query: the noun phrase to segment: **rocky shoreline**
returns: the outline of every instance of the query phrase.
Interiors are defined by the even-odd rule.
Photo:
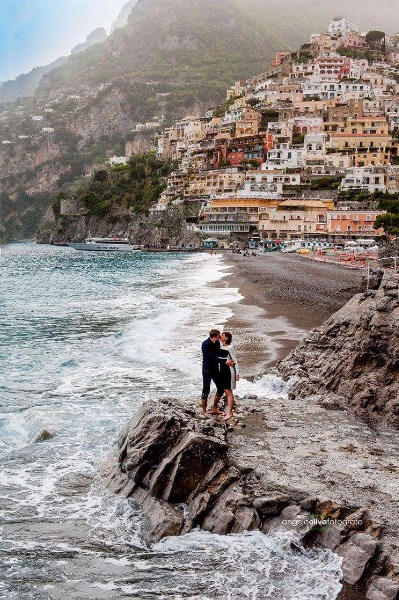
[[[279,428],[280,442],[275,436],[280,412],[287,409],[283,400],[271,402],[275,412],[272,418],[269,413],[271,406],[254,398],[240,398],[238,417],[228,427],[217,417],[203,421],[190,402],[182,403],[172,399],[146,403],[137,415],[123,430],[117,447],[101,467],[105,485],[112,491],[127,497],[142,508],[146,516],[146,531],[149,542],[154,542],[166,536],[183,534],[198,526],[207,531],[220,534],[237,533],[258,528],[265,533],[280,531],[291,531],[294,548],[301,544],[330,549],[341,556],[344,588],[341,598],[366,598],[370,600],[394,600],[399,592],[399,565],[396,561],[395,546],[397,531],[384,532],[383,524],[375,520],[378,512],[363,505],[365,494],[356,501],[357,489],[345,489],[345,475],[336,472],[340,465],[335,465],[335,477],[342,480],[337,482],[326,481],[321,464],[324,458],[315,436],[320,422],[328,416],[327,408],[313,406],[309,407],[317,426],[305,432],[300,425],[287,443],[284,439],[290,424]],[[313,438],[313,443],[293,448],[304,434]],[[358,488],[364,486],[370,474],[363,473],[363,481],[358,481]],[[340,423],[334,423],[334,430],[345,422],[346,418]],[[352,421],[352,437],[357,434]],[[302,407],[296,406],[297,419]]]
[[[332,404],[336,404],[351,411],[371,424],[383,422],[399,429],[399,274],[380,271],[373,273],[367,291],[354,297],[319,328],[311,332],[286,359],[279,364],[279,373],[288,379],[295,378],[295,383],[290,386],[290,396],[295,397],[304,397],[315,395]]]
[[[378,337],[384,349],[384,370],[378,361],[358,359],[358,375],[364,365],[365,375],[387,394],[393,385],[382,386],[387,367],[396,365],[392,344],[397,332],[398,281],[390,276],[376,277],[366,293],[358,294],[341,308],[361,283],[361,274],[347,271],[338,266],[303,263],[299,257],[278,257],[251,260],[238,258],[235,273],[218,284],[236,287],[237,280],[246,299],[237,305],[229,326],[238,336],[237,348],[246,375],[259,373],[260,365],[271,366],[279,360],[280,373],[287,378],[295,376],[297,382],[273,395],[238,398],[235,419],[227,425],[215,417],[202,421],[197,400],[155,400],[144,405],[139,413],[123,430],[118,445],[102,466],[102,476],[109,489],[130,499],[141,507],[145,513],[148,541],[156,541],[165,536],[183,534],[198,526],[207,531],[223,534],[259,529],[263,532],[290,531],[294,550],[302,545],[329,549],[342,557],[343,585],[339,600],[396,600],[399,596],[399,444],[396,431],[390,427],[396,409],[393,402],[381,414],[388,423],[375,419],[361,420],[354,413],[365,415],[342,399],[344,390],[353,395],[357,384],[363,387],[362,379],[351,383],[352,365],[347,356],[364,356],[365,348]],[[322,327],[311,332],[288,357],[284,359],[296,341],[308,331],[311,322]],[[331,386],[332,381],[340,381],[341,401]],[[266,340],[274,340],[274,352],[262,349]],[[321,370],[328,365],[336,377],[329,377]],[[319,352],[323,353],[323,361],[316,361]]]

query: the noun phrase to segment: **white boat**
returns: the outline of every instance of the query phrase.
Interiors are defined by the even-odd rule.
[[[304,241],[300,239],[295,239],[291,240],[285,241],[282,243],[281,252],[284,253],[293,253],[297,251],[297,250],[301,248],[301,243]]]
[[[68,245],[76,250],[111,252],[131,252],[140,250],[140,246],[135,246],[131,244],[128,238],[119,238],[115,237],[111,238],[96,238],[89,236],[84,242],[78,243],[69,243]]]
[[[285,241],[282,246],[281,252],[285,253],[289,253],[300,252],[304,250],[310,250],[308,251],[317,250],[329,250],[333,249],[333,244],[329,242],[317,240],[309,240],[295,239],[293,240]]]

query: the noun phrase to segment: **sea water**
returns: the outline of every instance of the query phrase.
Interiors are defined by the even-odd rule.
[[[293,550],[288,535],[267,536],[257,532],[226,536],[213,535],[199,530],[148,547],[142,535],[143,516],[137,507],[103,489],[96,468],[115,442],[122,427],[147,398],[188,397],[198,404],[201,385],[199,347],[211,327],[225,324],[240,297],[238,290],[216,285],[229,270],[221,256],[206,254],[137,253],[123,254],[77,252],[71,249],[16,243],[3,248],[0,263],[0,392],[1,516],[0,598],[75,599],[129,598],[146,599],[335,599],[340,589],[340,559],[329,551]],[[259,384],[241,381],[242,390],[261,392],[281,394],[281,383],[263,378]],[[45,441],[34,441],[45,428],[53,437]]]

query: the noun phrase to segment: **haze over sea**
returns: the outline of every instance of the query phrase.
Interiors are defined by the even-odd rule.
[[[147,398],[188,396],[197,403],[201,384],[199,346],[211,326],[224,323],[231,314],[230,306],[240,298],[238,290],[208,285],[221,279],[228,269],[219,255],[78,253],[71,249],[16,243],[1,249],[0,351],[1,371],[0,451],[2,466],[0,495],[2,535],[0,598],[69,599],[132,598],[263,599],[333,600],[339,592],[340,559],[331,553],[312,550],[293,551],[287,536],[267,536],[257,532],[222,537],[197,530],[181,538],[170,538],[150,547],[144,541],[145,523],[140,512],[128,502],[103,490],[97,474],[97,465],[116,441],[121,428]],[[276,393],[267,377],[256,383],[240,382],[239,394],[250,391],[265,395]],[[34,443],[35,436],[45,428],[55,431],[53,439]]]

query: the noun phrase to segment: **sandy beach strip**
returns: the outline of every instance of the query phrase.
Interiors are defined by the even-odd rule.
[[[308,331],[319,326],[332,314],[343,306],[360,288],[362,272],[358,270],[349,270],[340,265],[315,261],[299,255],[275,252],[246,257],[240,254],[224,254],[225,264],[232,267],[232,273],[217,285],[237,288],[244,299],[232,306],[234,314],[226,326],[234,333],[234,344],[246,377],[255,377],[274,365],[288,354]]]

